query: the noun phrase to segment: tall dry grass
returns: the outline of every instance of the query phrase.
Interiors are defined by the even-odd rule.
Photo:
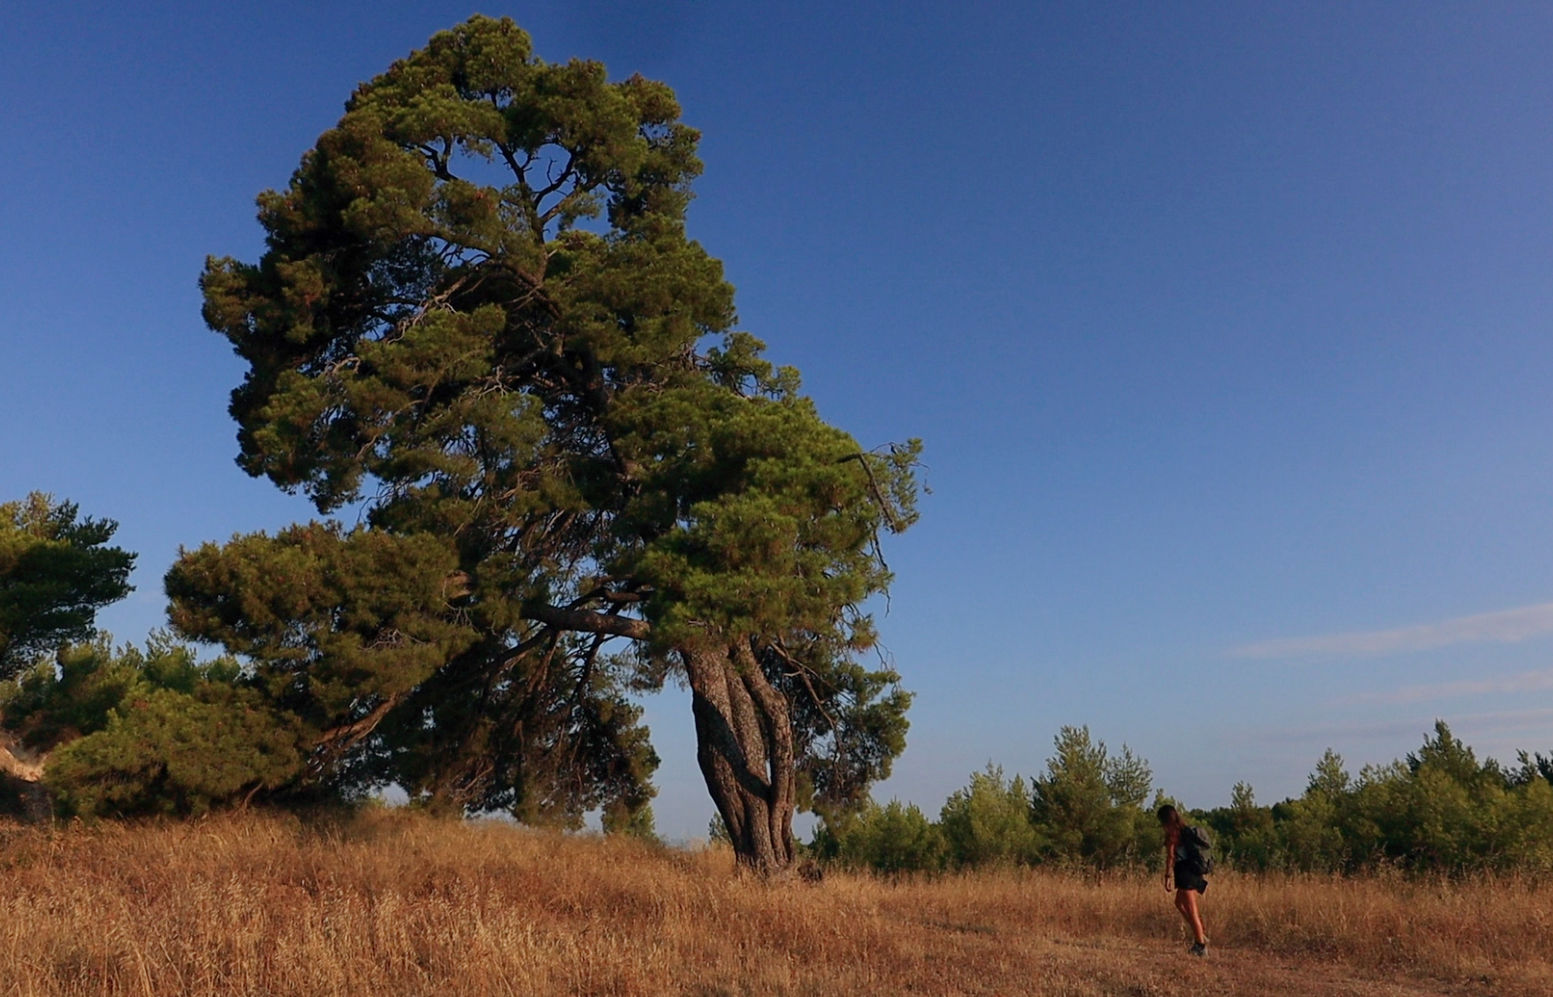
[[[9,994],[470,994],[752,995],[757,994],[1292,994],[1553,993],[1553,886],[1513,879],[1463,884],[1217,876],[1204,902],[1214,952],[1208,961],[1187,958],[1183,931],[1159,883],[1143,876],[1099,878],[1023,870],[890,882],[857,875],[831,875],[821,884],[769,883],[734,876],[727,853],[686,853],[615,839],[563,837],[494,824],[456,824],[405,813],[371,813],[355,819],[308,824],[289,816],[227,816],[189,823],[0,829],[0,990]]]

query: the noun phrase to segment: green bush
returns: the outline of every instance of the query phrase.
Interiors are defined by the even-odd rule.
[[[1016,775],[1011,782],[1005,780],[1001,767],[990,764],[984,771],[972,774],[970,784],[950,796],[941,810],[940,823],[950,861],[957,866],[1003,865],[1035,862],[1041,850],[1041,841],[1029,818],[1031,801],[1023,779]]]
[[[198,663],[191,649],[155,634],[143,650],[128,646],[115,652],[105,639],[64,648],[0,690],[0,726],[8,736],[47,761],[43,778],[58,811],[67,815],[118,816],[145,813],[199,813],[219,804],[240,801],[254,792],[283,786],[302,775],[305,760],[299,728],[294,719],[271,709],[259,691],[246,684],[241,668],[230,656]]]
[[[831,850],[836,861],[851,867],[864,867],[888,874],[939,870],[945,863],[945,845],[942,831],[914,804],[903,804],[896,799],[883,806],[873,803],[829,830],[834,844]]]

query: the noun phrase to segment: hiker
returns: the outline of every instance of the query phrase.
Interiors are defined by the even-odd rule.
[[[1194,943],[1188,952],[1199,957],[1205,956],[1207,940],[1198,906],[1198,898],[1207,888],[1206,876],[1212,869],[1208,838],[1199,828],[1187,826],[1175,806],[1163,805],[1156,814],[1165,832],[1165,887],[1167,892],[1174,890],[1176,907],[1193,933]]]

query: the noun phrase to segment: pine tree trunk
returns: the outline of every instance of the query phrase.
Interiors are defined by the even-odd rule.
[[[767,877],[789,875],[796,855],[791,826],[794,810],[794,754],[790,709],[785,697],[766,680],[746,640],[740,640],[725,648],[690,651],[684,655],[692,693],[692,704],[698,740],[698,761],[711,795],[727,827],[739,866]]]

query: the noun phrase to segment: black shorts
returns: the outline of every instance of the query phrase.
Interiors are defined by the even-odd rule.
[[[1184,863],[1179,863],[1174,864],[1173,875],[1174,881],[1177,889],[1191,889],[1201,894],[1205,892],[1207,887],[1207,882],[1205,878],[1194,871]]]

